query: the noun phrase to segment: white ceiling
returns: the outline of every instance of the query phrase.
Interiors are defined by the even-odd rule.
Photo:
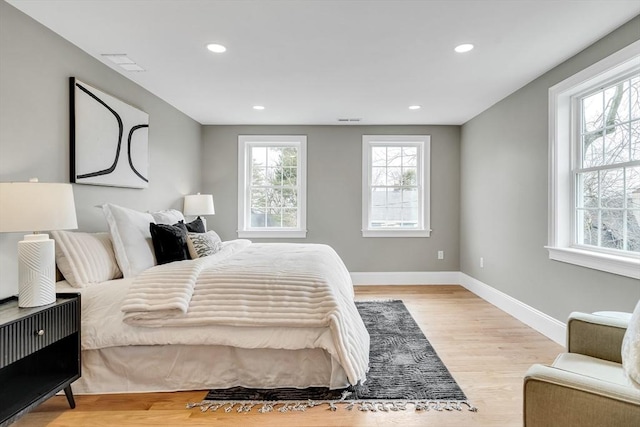
[[[640,13],[640,0],[451,0],[445,1],[255,0],[251,1],[175,0],[5,0],[99,60],[203,124],[338,124],[337,118],[362,118],[361,124],[461,124],[576,53]],[[125,53],[147,71],[125,72],[100,54]],[[229,49],[223,54],[212,54],[204,47],[211,42],[221,43]],[[474,51],[457,55],[452,48],[464,42],[476,44]],[[423,109],[409,111],[408,106],[419,103]],[[267,107],[261,112],[251,108],[257,104]]]

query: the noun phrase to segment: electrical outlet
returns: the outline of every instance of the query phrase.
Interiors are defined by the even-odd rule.
[[[480,268],[484,268],[484,258],[482,257],[480,257]]]
[[[438,251],[437,255],[439,260],[443,260],[444,258],[444,251],[440,251],[442,250]]]

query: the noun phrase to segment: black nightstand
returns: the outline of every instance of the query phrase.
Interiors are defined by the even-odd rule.
[[[18,308],[17,296],[0,300],[0,427],[8,425],[59,391],[64,389],[70,407],[74,408],[75,404],[70,384],[81,376],[80,342],[80,295],[71,293],[57,294],[56,302],[42,307],[26,308]]]

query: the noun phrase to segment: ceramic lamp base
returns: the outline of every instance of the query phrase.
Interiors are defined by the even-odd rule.
[[[24,236],[24,240],[18,242],[18,288],[19,293],[18,298],[18,303],[19,307],[33,307],[45,305],[53,303],[56,299],[55,288],[55,242],[49,238],[48,234],[33,234]]]

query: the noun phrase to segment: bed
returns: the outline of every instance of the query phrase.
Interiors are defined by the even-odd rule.
[[[108,251],[116,246],[112,233],[84,233],[56,232],[57,260],[65,279],[57,283],[57,292],[79,292],[82,296],[82,377],[72,385],[74,393],[79,394],[194,390],[240,386],[262,388],[322,386],[337,389],[365,380],[368,363],[369,337],[353,302],[353,286],[345,266],[335,251],[328,246],[315,244],[257,243],[241,240],[220,243],[218,251],[209,256],[151,266],[129,277],[106,280],[99,279],[113,276],[113,261],[104,263],[105,256],[118,257]]]

